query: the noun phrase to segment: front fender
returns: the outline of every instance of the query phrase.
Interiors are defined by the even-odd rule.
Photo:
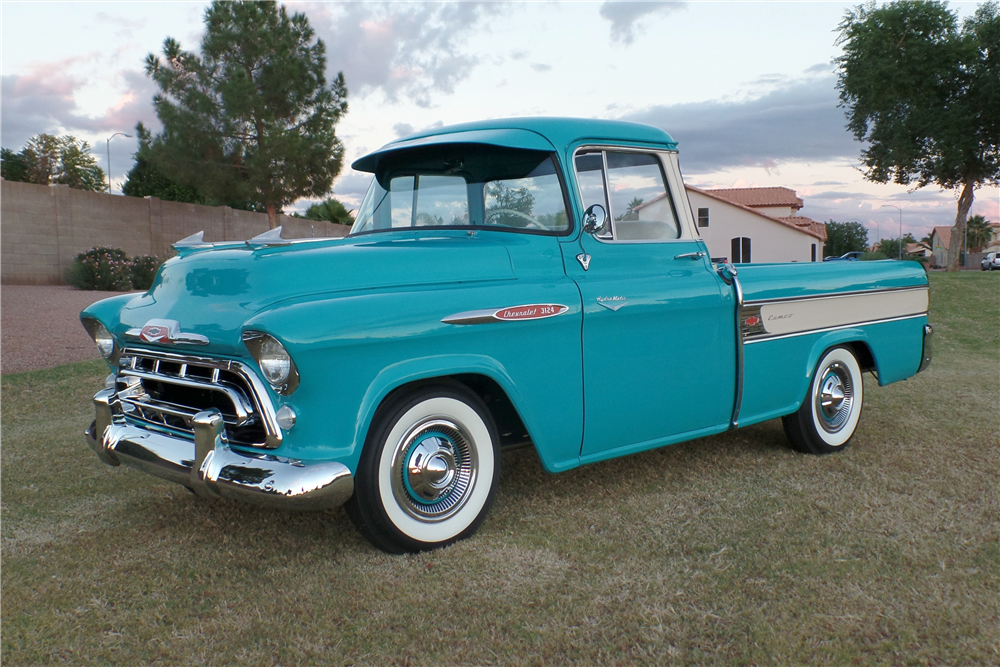
[[[360,445],[364,443],[376,411],[386,397],[398,388],[414,382],[453,375],[466,374],[476,374],[485,376],[495,381],[505,392],[519,414],[523,414],[522,407],[525,403],[514,381],[508,372],[500,362],[488,356],[463,354],[465,355],[443,355],[399,361],[385,368],[377,375],[369,386],[360,405],[354,440]]]

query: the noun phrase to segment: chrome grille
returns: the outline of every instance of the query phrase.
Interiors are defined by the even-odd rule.
[[[219,410],[224,417],[226,438],[230,444],[257,447],[275,447],[281,440],[280,430],[276,427],[271,406],[258,379],[245,365],[232,360],[195,357],[137,349],[126,349],[121,357],[116,378],[116,392],[126,418],[136,424],[167,428],[194,436],[192,418],[200,411],[213,408]]]

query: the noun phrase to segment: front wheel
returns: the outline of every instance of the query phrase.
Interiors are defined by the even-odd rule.
[[[862,372],[854,354],[848,348],[838,347],[827,351],[819,362],[808,391],[799,410],[782,418],[785,433],[794,448],[804,453],[815,454],[828,454],[845,449],[855,432],[861,415],[863,396]]]
[[[493,501],[499,477],[498,435],[491,415],[480,399],[462,386],[455,384],[434,384],[403,393],[389,400],[377,412],[364,447],[355,479],[355,494],[347,505],[348,514],[360,532],[376,546],[390,553],[418,552],[440,547],[471,536],[483,521]]]

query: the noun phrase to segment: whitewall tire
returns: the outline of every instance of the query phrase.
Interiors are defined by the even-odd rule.
[[[356,526],[375,546],[392,553],[423,551],[443,546],[472,535],[484,519],[493,501],[499,476],[498,436],[492,417],[480,399],[460,384],[441,383],[423,386],[391,396],[375,415],[359,464],[355,480],[355,494],[346,507]]]
[[[819,361],[803,403],[796,413],[783,417],[783,424],[786,434],[794,448],[805,453],[824,454],[840,451],[847,447],[856,430],[862,412],[863,394],[862,370],[853,352],[846,347],[836,347],[827,351]]]

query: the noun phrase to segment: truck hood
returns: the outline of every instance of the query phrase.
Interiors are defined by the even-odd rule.
[[[117,322],[93,312],[121,338],[128,329],[141,328],[153,319],[176,320],[182,333],[194,333],[209,337],[209,346],[192,346],[190,352],[242,353],[241,335],[243,324],[259,312],[289,300],[301,301],[328,295],[435,284],[511,280],[514,276],[509,255],[504,245],[492,240],[466,235],[428,237],[397,234],[382,234],[349,239],[298,243],[286,246],[260,248],[229,246],[201,251],[171,259],[163,265],[150,291],[129,301],[119,312]]]

